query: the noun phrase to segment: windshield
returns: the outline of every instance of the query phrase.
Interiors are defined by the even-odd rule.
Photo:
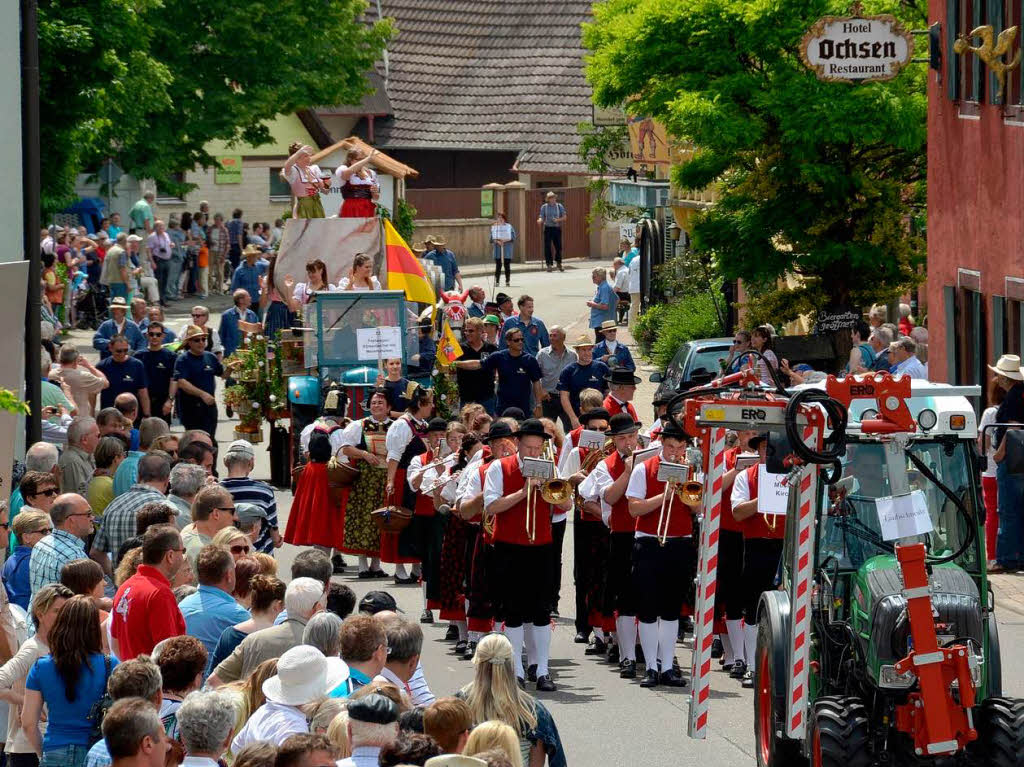
[[[722,346],[701,348],[694,353],[690,362],[688,374],[691,377],[702,372],[712,374],[716,376],[721,372],[721,363],[728,358],[729,351],[728,347]]]
[[[883,444],[867,443],[849,443],[842,465],[842,476],[837,483],[829,487],[819,531],[818,562],[834,556],[842,569],[858,569],[869,557],[893,552],[893,542],[883,541],[875,499],[891,495]],[[936,478],[959,498],[974,520],[978,519],[976,489],[971,470],[972,462],[966,440],[945,440],[941,441],[912,441],[907,447],[931,472]],[[954,504],[935,483],[925,477],[908,458],[907,467],[912,492],[920,491],[926,502],[933,527],[932,532],[905,540],[925,542],[931,557],[946,555],[960,548],[967,534],[968,524]],[[955,561],[968,570],[978,570],[976,542]]]

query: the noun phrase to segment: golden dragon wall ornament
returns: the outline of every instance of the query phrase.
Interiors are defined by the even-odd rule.
[[[1006,64],[1004,57],[1013,47],[1018,31],[1018,26],[1012,26],[999,33],[994,42],[995,33],[991,24],[974,28],[968,35],[959,37],[955,42],[953,48],[956,54],[961,55],[972,51],[988,67],[997,79],[999,85],[995,101],[1002,102],[1007,72],[1019,66],[1021,59],[1021,52],[1018,48],[1011,61]],[[981,38],[981,45],[977,46],[970,45],[971,38]]]

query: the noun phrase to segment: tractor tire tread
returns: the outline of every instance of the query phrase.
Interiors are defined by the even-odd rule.
[[[817,699],[814,704],[813,726],[818,735],[821,749],[821,767],[868,767],[873,763],[869,749],[870,741],[868,712],[866,708],[859,698],[836,696],[826,696]]]
[[[1024,767],[1024,700],[1002,697],[991,697],[982,702],[977,724],[978,738],[975,745],[980,757],[975,763],[993,767]]]

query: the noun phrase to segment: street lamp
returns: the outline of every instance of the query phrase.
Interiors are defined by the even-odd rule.
[[[671,240],[675,242],[679,241],[681,237],[682,230],[674,220],[669,227],[669,235]]]

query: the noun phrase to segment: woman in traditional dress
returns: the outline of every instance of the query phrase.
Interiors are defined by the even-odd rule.
[[[261,310],[265,310],[264,319],[264,332],[268,339],[277,340],[279,334],[293,325],[293,316],[284,298],[277,290],[275,280],[276,254],[268,257],[269,264],[267,276],[261,281],[263,282],[259,305]]]
[[[388,577],[380,567],[380,535],[371,516],[371,512],[383,506],[387,476],[385,457],[385,437],[391,423],[389,419],[390,403],[387,390],[375,389],[370,396],[369,407],[370,415],[362,419],[352,421],[342,432],[343,453],[353,465],[360,465],[361,471],[349,489],[344,516],[344,533],[341,551],[359,556],[358,577],[362,579]]]
[[[370,218],[376,216],[376,206],[374,201],[379,197],[379,188],[376,172],[368,165],[378,151],[373,149],[368,156],[357,146],[348,151],[349,165],[341,165],[334,171],[334,177],[342,189],[343,203],[339,212],[339,217],[360,218]]]
[[[389,428],[386,441],[387,451],[387,475],[386,494],[388,501],[410,510],[415,508],[415,493],[406,483],[406,471],[413,459],[426,451],[426,438],[427,421],[434,409],[434,392],[416,384],[411,393],[406,411]],[[381,559],[385,562],[396,564],[395,582],[408,582],[409,575],[404,565],[420,561],[415,551],[412,533],[402,535],[385,533],[381,537]]]
[[[289,146],[290,156],[282,168],[281,175],[290,185],[293,197],[292,218],[324,218],[325,214],[320,197],[320,192],[330,189],[330,181],[322,177],[322,170],[310,161],[313,151],[311,147],[294,142]]]
[[[374,291],[382,289],[378,278],[372,274],[373,260],[369,255],[362,253],[357,253],[354,258],[352,267],[348,276],[341,279],[337,286],[337,291]]]
[[[307,281],[296,284],[290,274],[286,276],[284,282],[286,289],[293,291],[290,302],[290,307],[293,312],[298,312],[303,307],[313,301],[317,292],[327,292],[335,290],[334,286],[329,283],[326,264],[321,259],[316,259],[306,264]]]

